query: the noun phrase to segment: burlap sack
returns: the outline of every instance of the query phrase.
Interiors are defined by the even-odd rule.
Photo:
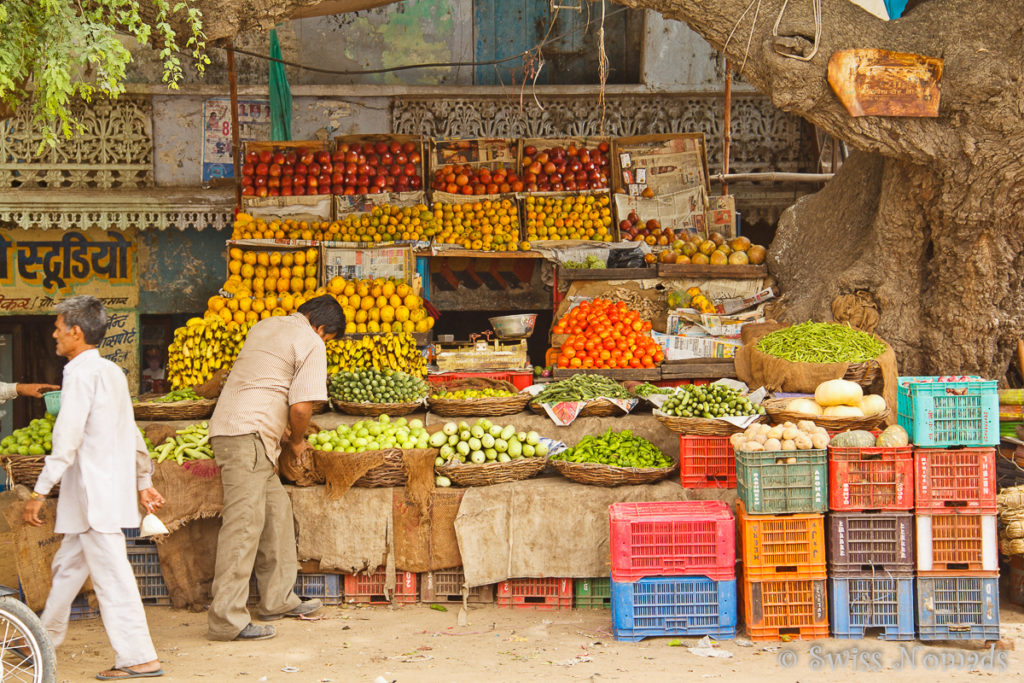
[[[322,571],[352,573],[371,571],[386,564],[390,548],[388,537],[392,524],[393,490],[389,488],[351,488],[337,500],[328,499],[325,487],[300,487],[286,486],[285,489],[291,498],[296,530],[297,555],[298,561],[319,560]]]
[[[324,479],[317,470],[314,455],[312,449],[307,449],[301,456],[297,456],[288,443],[290,436],[290,427],[286,427],[281,443],[281,450],[277,464],[278,472],[282,479],[298,486],[312,486],[324,483]],[[310,422],[305,431],[306,436],[319,432],[321,428],[314,422]]]
[[[223,506],[223,493],[219,467],[211,460],[187,461],[182,467],[170,461],[156,464],[153,479],[153,485],[163,496],[166,502],[157,515],[172,534],[177,529],[190,522],[201,519],[219,517]]]
[[[194,387],[194,391],[200,396],[204,398],[218,398],[229,374],[229,369],[224,368],[215,372],[207,382],[201,385]]]
[[[157,422],[153,422],[144,426],[142,430],[151,443],[158,446],[162,444],[169,438],[173,438],[177,436],[175,428],[168,424]]]
[[[176,608],[197,611],[203,611],[211,600],[218,538],[221,522],[220,518],[204,518],[180,525],[176,531],[161,539],[157,546],[161,570],[172,604]]]
[[[418,506],[408,499],[407,489],[395,488],[393,505],[395,565],[399,571],[423,572],[444,569],[462,565],[462,560],[455,531],[455,521],[465,490],[461,489],[439,488],[429,494],[426,514],[422,514]]]
[[[347,453],[332,451],[318,451],[313,451],[314,473],[305,479],[317,479],[326,485],[327,496],[329,500],[338,500],[363,476],[371,469],[380,465],[384,462],[385,452],[379,450],[356,453]]]

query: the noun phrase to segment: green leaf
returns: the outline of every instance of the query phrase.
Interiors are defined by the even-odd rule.
[[[436,604],[432,604],[431,603],[430,608],[431,609],[442,612],[446,612],[449,610],[444,605]]]

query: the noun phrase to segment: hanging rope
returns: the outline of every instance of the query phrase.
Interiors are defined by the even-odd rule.
[[[822,30],[822,15],[821,0],[812,0],[812,4],[815,26],[815,34],[812,49],[809,55],[800,55],[784,52],[776,46],[774,48],[777,53],[783,56],[803,61],[810,61],[817,54]],[[778,38],[778,30],[789,0],[784,0],[778,16],[773,28],[773,36]]]
[[[601,22],[598,34],[599,44],[599,81],[600,85],[599,94],[599,102],[601,109],[600,133],[603,137],[605,133],[606,98],[605,93],[606,82],[609,70],[609,61],[606,53],[605,44],[605,32],[606,4],[605,0],[602,0],[601,7],[602,13],[601,18]]]

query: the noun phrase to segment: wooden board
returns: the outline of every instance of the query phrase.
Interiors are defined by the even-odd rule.
[[[710,379],[733,378],[737,377],[734,363],[732,359],[691,359],[693,360],[665,361],[661,369],[663,379]]]
[[[418,250],[413,253],[417,256],[423,256],[431,258],[468,258],[529,259],[540,259],[544,258],[540,253],[529,251],[500,252],[459,249],[445,250],[433,253],[428,249],[424,250]]]
[[[645,381],[656,381],[662,378],[660,368],[646,369],[621,368],[609,369],[555,368],[553,377],[557,380],[566,379],[573,375],[583,373],[600,375],[620,381],[630,380]]]
[[[939,81],[943,70],[943,60],[910,53],[903,53],[869,48],[836,51],[831,57],[828,66],[828,79],[832,89],[852,117],[869,116],[938,117],[940,97]]]
[[[669,278],[683,278],[736,279],[761,279],[768,275],[767,267],[763,265],[705,265],[683,264],[658,264],[658,277]]]
[[[566,268],[559,265],[557,275],[559,281],[600,280],[634,280],[658,277],[657,268],[626,268],[582,269]]]

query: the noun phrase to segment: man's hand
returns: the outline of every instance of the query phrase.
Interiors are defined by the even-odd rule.
[[[151,514],[162,507],[165,502],[165,500],[155,487],[151,487],[140,491],[140,498],[142,506]]]
[[[37,527],[42,526],[43,522],[39,515],[44,505],[44,500],[30,500],[26,502],[23,514],[23,521],[29,525]]]
[[[17,383],[16,388],[18,395],[28,397],[41,398],[44,392],[60,390],[60,386],[49,384],[29,384]]]
[[[285,443],[286,447],[290,448],[296,459],[302,458],[311,448],[310,443],[304,439],[306,438],[301,438],[297,441],[290,438]]]

